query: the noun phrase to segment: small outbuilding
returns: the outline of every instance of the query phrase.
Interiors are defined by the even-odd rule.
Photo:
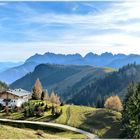
[[[22,104],[26,102],[28,102],[29,98],[30,100],[32,95],[31,92],[25,91],[27,90],[20,89],[16,89],[12,90],[14,89],[9,89],[9,90],[1,92],[0,93],[0,104],[3,106],[7,106],[16,107],[14,106],[19,107],[21,107]]]

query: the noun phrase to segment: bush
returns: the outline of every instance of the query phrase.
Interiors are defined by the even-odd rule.
[[[34,114],[35,110],[35,107],[33,103],[29,102],[30,103],[27,103],[23,105],[24,109],[24,111],[23,112],[25,117],[33,117],[35,113]]]
[[[24,111],[23,112],[25,117],[34,117],[35,116],[39,117],[43,116],[44,112],[44,107],[45,109],[44,105],[46,104],[38,102],[37,103],[31,102],[30,102],[27,104],[22,105],[24,106]]]
[[[47,104],[46,104],[44,108],[44,112],[45,111],[51,110],[50,109]]]
[[[38,118],[39,117],[43,116],[44,112],[43,108],[41,106],[37,105],[35,107],[35,114]]]

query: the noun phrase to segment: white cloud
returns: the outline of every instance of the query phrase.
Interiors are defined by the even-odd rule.
[[[134,53],[140,53],[140,15],[139,17],[140,9],[140,1],[126,1],[124,2],[120,2],[116,3],[116,2],[106,9],[97,9],[100,11],[97,13],[91,12],[87,14],[67,14],[45,13],[40,13],[30,7],[24,5],[30,14],[26,15],[26,10],[22,11],[24,13],[20,20],[23,24],[27,24],[31,25],[34,23],[39,24],[38,28],[33,28],[22,31],[25,37],[29,38],[30,42],[26,42],[16,43],[12,42],[8,43],[0,43],[0,52],[5,51],[1,56],[1,58],[11,59],[16,60],[21,60],[26,58],[36,53],[44,53],[48,51],[52,52],[61,53],[80,53],[84,55],[90,51],[97,53],[107,52],[105,51],[116,53],[127,53],[125,54]],[[59,36],[56,36],[57,29],[53,29],[54,34],[49,34],[51,30],[47,27],[52,24],[52,23],[60,24],[68,26],[63,29],[59,30]],[[10,50],[10,48],[15,48],[10,52],[4,50]],[[75,6],[73,10],[77,10]],[[48,28],[48,30],[45,29]]]

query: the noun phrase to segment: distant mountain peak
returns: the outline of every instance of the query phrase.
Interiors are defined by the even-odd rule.
[[[45,52],[47,53],[44,53],[44,55],[57,55],[57,54],[49,52]]]
[[[103,67],[120,68],[125,65],[133,63],[140,64],[140,55],[132,54],[128,55],[122,54],[114,54],[107,52],[103,53],[100,55],[91,52],[87,53],[83,58],[79,53],[71,54],[57,54],[49,52],[44,53],[46,54],[40,54],[36,53],[36,54],[30,57],[26,60],[24,64],[20,64],[15,66],[17,67],[13,67],[7,68],[6,69],[7,65],[9,67],[10,64],[5,64],[1,63],[0,66],[1,68],[5,67],[5,69],[0,69],[0,80],[2,80],[8,83],[10,83],[20,78],[28,73],[33,71],[36,66],[40,64],[44,64],[49,63],[49,64],[68,65],[86,65],[99,67]]]
[[[85,57],[90,57],[99,56],[97,54],[90,52],[88,53],[83,57],[87,58]]]
[[[112,57],[114,55],[112,53],[106,52],[104,53],[102,53],[101,56],[108,57]]]

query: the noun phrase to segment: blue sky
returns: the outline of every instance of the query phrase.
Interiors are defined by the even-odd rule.
[[[128,0],[115,2],[111,1],[85,2],[33,2],[0,2],[0,61],[21,61],[36,53],[40,53],[42,54],[49,51],[50,52],[67,54],[70,53],[79,53],[84,56],[86,53],[91,52],[100,54],[107,51],[115,54],[118,53],[123,53],[128,54],[133,53],[140,54],[140,13],[140,1],[129,1]]]

